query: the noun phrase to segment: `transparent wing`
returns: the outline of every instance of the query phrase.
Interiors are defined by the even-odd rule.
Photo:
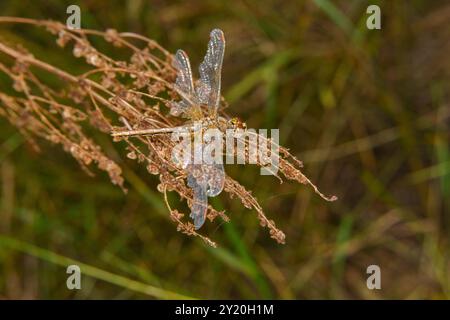
[[[207,51],[203,61],[199,66],[200,80],[197,89],[197,96],[200,102],[209,106],[211,111],[216,112],[219,106],[221,86],[221,72],[225,47],[225,40],[223,32],[219,29],[215,29],[211,31]]]
[[[223,164],[214,164],[210,165],[204,165],[204,170],[208,171],[205,175],[207,179],[207,187],[206,192],[209,197],[213,197],[219,195],[222,191],[224,187],[225,178],[225,174]]]
[[[177,77],[175,85],[178,90],[188,95],[193,95],[194,91],[194,88],[191,68],[189,59],[186,53],[182,50],[178,50],[175,55],[175,59],[174,60],[173,65],[177,70]]]
[[[195,228],[198,229],[204,224],[208,205],[207,198],[216,196],[221,193],[224,187],[225,175],[223,164],[193,164],[187,166],[187,170],[189,173],[187,179],[188,185],[193,191],[193,203],[191,207],[191,212],[190,216],[194,221]]]
[[[182,100],[177,102],[173,102],[171,108],[171,114],[177,116],[183,113],[191,106],[195,103],[195,93],[193,81],[191,68],[189,59],[186,53],[182,50],[178,50],[175,55],[175,58],[173,64],[177,71],[177,76],[175,84],[175,88],[181,96]]]
[[[206,188],[207,190],[206,184],[202,183],[198,179],[194,177],[194,173],[190,173],[187,178],[188,185],[193,191],[193,202],[191,208],[191,212],[190,216],[194,221],[194,225],[196,230],[201,228],[205,221],[208,202],[207,201],[207,193]]]

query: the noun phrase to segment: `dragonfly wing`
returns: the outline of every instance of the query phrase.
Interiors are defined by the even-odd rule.
[[[182,50],[178,50],[175,55],[175,58],[173,64],[177,71],[177,76],[175,84],[176,89],[182,97],[181,101],[172,103],[171,110],[171,114],[177,116],[185,112],[195,101],[194,101],[195,94],[191,67],[189,59],[186,53]]]
[[[186,94],[191,95],[194,93],[194,88],[191,68],[189,59],[186,53],[182,50],[177,50],[173,64],[173,65],[177,70],[177,78],[175,84],[176,88]]]
[[[194,225],[196,230],[201,228],[205,221],[208,202],[207,201],[207,193],[206,188],[207,190],[206,184],[202,183],[199,179],[195,178],[191,172],[187,177],[188,185],[193,191],[193,203],[191,207],[191,212],[190,216],[194,221]]]
[[[210,165],[204,165],[207,166],[208,174],[206,174],[207,180],[207,194],[209,197],[213,197],[219,195],[222,191],[224,187],[225,178],[225,174],[223,164],[214,164]]]
[[[203,61],[199,66],[200,80],[197,89],[197,96],[200,102],[207,105],[211,111],[216,112],[219,106],[221,94],[221,72],[225,47],[225,40],[223,32],[219,29],[215,29],[211,31],[207,51]]]
[[[189,107],[189,104],[184,101],[180,101],[176,102],[175,101],[171,101],[170,104],[170,114],[173,116],[178,116],[176,117],[183,115]]]
[[[190,216],[194,221],[195,228],[198,229],[204,224],[206,216],[207,207],[208,205],[207,198],[216,196],[221,193],[224,187],[225,175],[223,164],[191,164],[186,167],[189,173],[187,178],[188,186],[193,190],[193,203],[191,207],[191,212]]]

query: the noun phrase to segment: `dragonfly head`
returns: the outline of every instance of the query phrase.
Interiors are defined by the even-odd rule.
[[[233,117],[228,121],[229,127],[231,127],[233,129],[246,129],[247,127],[244,121],[243,123],[239,118],[235,117]]]

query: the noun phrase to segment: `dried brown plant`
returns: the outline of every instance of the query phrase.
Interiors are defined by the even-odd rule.
[[[173,86],[176,74],[172,65],[173,55],[152,40],[137,34],[109,29],[104,32],[86,29],[72,30],[59,22],[10,17],[0,17],[0,23],[27,24],[36,27],[41,27],[57,37],[56,44],[61,47],[71,46],[74,57],[84,59],[90,70],[81,74],[75,74],[38,59],[29,51],[17,44],[6,44],[0,41],[0,47],[5,63],[0,63],[0,70],[10,77],[16,94],[10,95],[0,91],[0,114],[6,118],[37,148],[36,137],[45,139],[60,146],[78,161],[83,170],[90,174],[93,165],[108,173],[112,183],[125,190],[121,167],[103,152],[100,146],[90,139],[85,129],[89,126],[108,134],[114,130],[162,128],[182,125],[183,119],[168,115],[173,101],[178,98]],[[175,192],[191,206],[193,193],[186,183],[186,173],[171,162],[171,152],[174,144],[169,135],[156,135],[151,137],[115,138],[116,142],[123,139],[126,145],[126,156],[145,166],[149,174],[159,176],[160,183],[157,188],[163,195],[172,220],[177,224],[177,230],[188,235],[198,236],[211,246],[217,246],[214,242],[194,229],[194,224],[183,220],[185,214],[171,208],[166,192]],[[237,197],[246,208],[255,210],[261,226],[269,229],[270,237],[281,243],[285,243],[285,234],[278,229],[274,221],[266,217],[261,206],[249,190],[227,175],[224,190],[231,197]],[[297,159],[285,148],[280,147],[278,180],[292,180],[311,186],[317,194],[327,201],[335,201],[336,197],[327,197],[301,172],[302,162]],[[91,37],[100,37],[113,46],[127,51],[128,60],[119,61],[96,49],[92,44]],[[207,217],[212,223],[219,215],[225,222],[229,220],[227,215],[209,205]],[[59,86],[51,85],[41,79],[42,71],[60,78]],[[220,113],[225,115],[226,102],[222,99]],[[268,164],[257,163],[262,167]],[[273,143],[269,138],[266,143]]]

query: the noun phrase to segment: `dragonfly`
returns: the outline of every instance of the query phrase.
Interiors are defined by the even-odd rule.
[[[200,77],[195,87],[191,67],[188,55],[181,49],[177,50],[174,58],[173,65],[177,71],[177,76],[173,87],[182,100],[171,102],[170,115],[179,116],[190,119],[190,121],[198,124],[202,127],[215,127],[223,130],[229,128],[244,128],[245,124],[237,118],[226,119],[218,115],[221,97],[221,74],[225,48],[225,39],[223,31],[219,29],[213,29],[210,33],[210,38],[205,56],[199,67],[199,73]],[[220,194],[224,188],[225,174],[223,163],[195,163],[191,159],[183,166],[187,173],[187,184],[193,192],[193,199],[190,216],[193,220],[195,229],[200,229],[205,222],[208,204],[208,197],[214,197]],[[182,126],[174,127],[113,132],[111,136],[124,137],[170,133],[179,130],[198,130],[198,125],[187,124]]]

